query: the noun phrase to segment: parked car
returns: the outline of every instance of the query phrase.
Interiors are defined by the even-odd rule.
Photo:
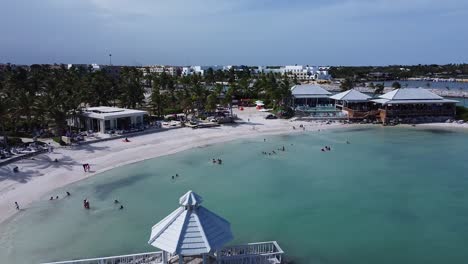
[[[266,116],[265,119],[277,119],[277,116],[273,115],[274,114],[270,114]]]

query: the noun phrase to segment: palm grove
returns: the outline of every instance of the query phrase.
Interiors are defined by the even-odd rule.
[[[210,68],[204,75],[174,76],[165,73],[159,74],[152,74],[133,67],[122,67],[119,74],[115,76],[103,69],[98,71],[81,67],[73,67],[42,65],[33,65],[29,67],[8,67],[0,72],[0,128],[3,135],[21,136],[28,137],[41,131],[46,134],[59,136],[64,134],[67,129],[66,122],[67,118],[78,115],[83,108],[89,106],[113,106],[142,109],[148,110],[154,118],[160,118],[166,114],[182,112],[187,113],[197,113],[214,110],[217,104],[229,105],[233,99],[247,98],[264,100],[267,105],[276,109],[280,109],[288,103],[291,95],[290,88],[296,80],[289,79],[285,76],[274,74],[253,74],[248,67],[240,71],[214,71]]]

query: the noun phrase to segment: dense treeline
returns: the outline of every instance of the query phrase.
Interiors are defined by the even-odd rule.
[[[67,69],[65,66],[33,65],[27,68],[21,67],[8,67],[0,72],[0,128],[3,134],[30,136],[40,131],[46,131],[56,135],[62,135],[67,130],[66,119],[79,113],[83,107],[104,105],[147,110],[156,117],[160,117],[165,114],[180,112],[190,113],[215,110],[217,104],[229,104],[234,99],[248,98],[255,99],[263,99],[271,107],[278,108],[288,101],[290,97],[290,88],[294,81],[282,76],[271,74],[252,75],[248,68],[238,71],[214,71],[210,69],[204,75],[174,76],[163,73],[158,75],[145,72],[133,67],[122,67],[118,75],[111,74],[104,69],[96,71],[80,67]]]
[[[468,78],[468,64],[456,64],[438,65],[432,64],[434,65],[415,65],[411,66],[401,65],[396,65],[376,67],[371,66],[351,67],[331,67],[330,72],[334,78],[352,78],[356,80],[366,79],[367,80],[394,80],[418,77],[447,78]]]

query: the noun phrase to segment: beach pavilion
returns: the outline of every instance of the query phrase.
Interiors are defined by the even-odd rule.
[[[346,113],[349,119],[363,119],[369,117],[372,113],[372,107],[371,96],[365,94],[353,89],[352,89],[336,94],[330,97],[331,99],[335,100],[335,107],[341,110]]]
[[[377,118],[384,124],[391,121],[395,120],[399,122],[411,122],[411,123],[420,121],[424,122],[443,121],[454,117],[456,113],[456,100],[446,99],[427,90],[422,88],[400,88],[392,91],[378,97],[378,99],[371,100],[378,108]]]
[[[91,107],[83,109],[81,113],[75,118],[68,119],[68,125],[89,131],[101,133],[106,133],[113,130],[129,130],[138,128],[144,126],[144,116],[148,114],[146,111],[114,107],[103,106]]]
[[[325,89],[318,85],[310,84],[304,84],[300,85],[294,85],[291,89],[293,100],[293,106],[300,109],[313,108],[330,105],[331,103],[330,97],[331,93]]]

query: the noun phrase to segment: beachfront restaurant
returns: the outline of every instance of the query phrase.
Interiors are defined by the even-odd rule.
[[[149,114],[145,111],[113,107],[101,106],[97,107],[91,107],[83,109],[82,113],[76,118],[68,120],[68,125],[84,130],[100,133],[109,133],[113,131],[130,131],[143,128],[144,124],[144,116]]]
[[[325,89],[318,85],[310,84],[304,84],[302,85],[296,85],[291,88],[291,91],[293,99],[293,107],[295,111],[297,116],[305,116],[313,118],[332,118],[341,117],[341,111],[337,110],[335,107],[332,99],[330,99],[331,93]]]
[[[378,99],[371,100],[377,106],[378,110],[377,117],[382,123],[386,124],[390,122],[417,123],[418,122],[443,122],[454,117],[456,113],[456,105],[457,101],[446,99],[427,90],[422,88],[403,88],[401,89],[397,89],[380,96]]]
[[[330,97],[335,103],[335,107],[343,112],[350,119],[363,119],[368,118],[373,116],[372,105],[373,107],[373,102],[370,102],[371,96],[365,94],[353,89],[351,89],[346,91],[336,94]]]

